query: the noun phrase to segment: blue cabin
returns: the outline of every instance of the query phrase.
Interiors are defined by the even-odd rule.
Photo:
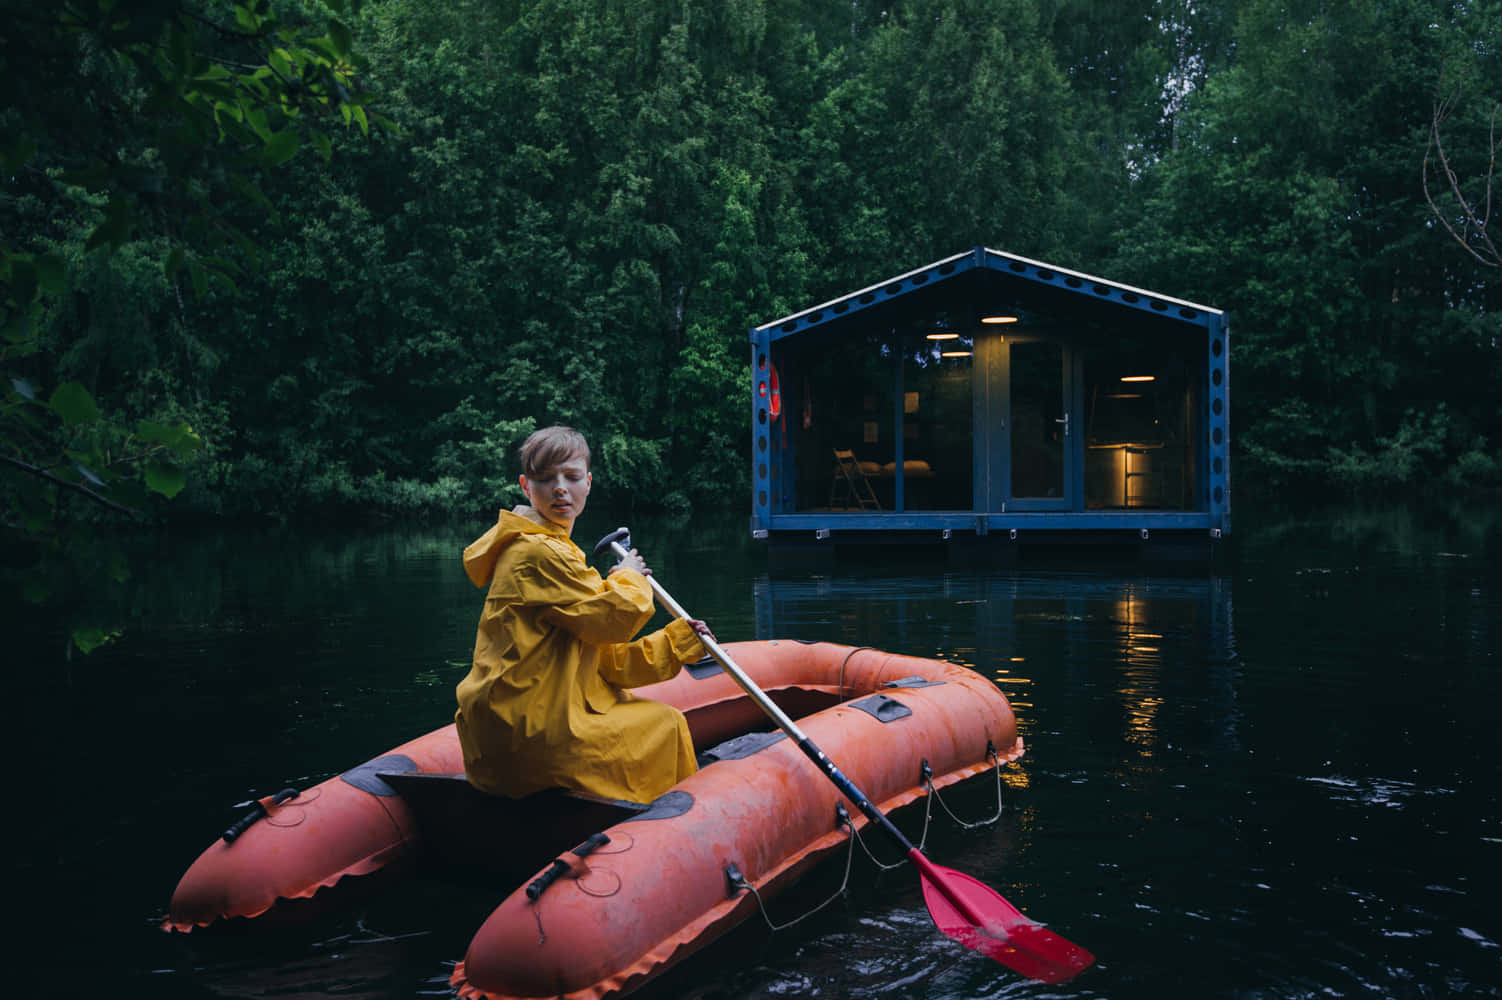
[[[991,249],[978,247],[752,329],[752,532],[782,550],[899,542],[946,546],[952,554],[1010,555],[1028,546],[1090,545],[1210,550],[1230,529],[1228,316],[1220,310]]]

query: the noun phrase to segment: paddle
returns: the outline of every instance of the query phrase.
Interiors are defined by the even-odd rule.
[[[965,874],[931,863],[759,687],[755,684],[712,637],[700,635],[701,643],[731,677],[861,812],[899,846],[918,869],[925,901],[936,926],[947,936],[1035,980],[1057,983],[1069,980],[1095,961],[1092,954],[1025,916],[991,888]],[[622,559],[630,554],[629,529],[622,527],[602,538],[593,550],[597,556],[609,550]],[[690,619],[687,613],[651,575],[646,577],[657,599],[677,618]]]

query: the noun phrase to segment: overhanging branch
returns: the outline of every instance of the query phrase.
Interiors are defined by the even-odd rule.
[[[1462,91],[1463,80],[1457,83],[1453,92],[1434,104],[1428,147],[1423,163],[1422,178],[1423,192],[1433,215],[1456,242],[1460,244],[1471,257],[1484,266],[1502,269],[1502,255],[1488,228],[1493,206],[1493,190],[1498,149],[1497,121],[1502,105],[1493,106],[1488,135],[1488,157],[1481,197],[1474,202],[1467,198],[1460,180],[1452,166],[1442,140],[1441,129],[1458,105]],[[1430,188],[1431,154],[1438,159],[1437,172],[1442,174],[1459,211],[1460,223],[1458,229],[1448,213],[1441,210]]]
[[[10,456],[0,455],[0,461],[33,476],[81,494],[91,500],[117,512],[132,516],[140,516],[140,511],[120,505],[81,483],[67,481],[42,468]]]

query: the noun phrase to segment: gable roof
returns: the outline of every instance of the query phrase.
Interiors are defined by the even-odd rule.
[[[883,313],[918,309],[950,299],[964,298],[1000,307],[1057,309],[1095,314],[1100,319],[1141,320],[1152,318],[1205,327],[1221,327],[1225,316],[1221,310],[985,247],[979,246],[751,329],[751,339],[774,341],[820,327],[840,326],[852,318],[879,319]]]

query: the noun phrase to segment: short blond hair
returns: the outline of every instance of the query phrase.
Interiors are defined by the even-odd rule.
[[[583,435],[572,427],[555,425],[537,430],[530,434],[519,449],[519,453],[523,475],[534,478],[548,469],[562,464],[572,459],[582,457],[588,470],[590,466],[591,454],[589,446]]]

